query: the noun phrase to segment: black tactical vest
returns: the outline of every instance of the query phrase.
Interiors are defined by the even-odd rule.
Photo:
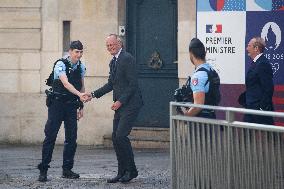
[[[73,85],[76,89],[76,90],[80,91],[82,88],[81,65],[81,61],[79,61],[79,63],[76,69],[74,70],[72,70],[71,66],[68,60],[65,59],[63,62],[65,64],[66,68],[66,75],[68,79],[68,82]],[[54,79],[52,86],[54,93],[61,94],[65,96],[65,94],[68,99],[74,99],[78,98],[77,96],[67,90],[64,86],[60,79]]]
[[[208,80],[206,81],[205,86],[208,82],[210,83],[209,87],[209,91],[206,93],[205,94],[205,105],[209,105],[218,106],[221,100],[220,87],[220,79],[218,73],[212,68],[209,70],[203,67],[202,67],[197,70],[198,71],[204,71],[206,72],[208,76]]]

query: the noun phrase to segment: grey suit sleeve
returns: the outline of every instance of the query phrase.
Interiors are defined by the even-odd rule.
[[[133,57],[132,56],[128,56],[126,62],[128,63],[124,65],[125,72],[127,81],[128,81],[128,86],[126,89],[122,94],[118,100],[119,101],[123,104],[127,103],[132,95],[134,95],[138,87],[138,78],[136,64]]]
[[[113,86],[110,78],[110,73],[109,75],[108,82],[103,86],[100,88],[96,90],[91,93],[93,98],[95,98],[93,97],[99,98],[107,93],[112,91],[113,90]]]

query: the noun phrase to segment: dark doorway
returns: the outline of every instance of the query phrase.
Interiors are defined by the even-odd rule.
[[[135,126],[144,127],[169,127],[169,103],[173,98],[174,91],[178,86],[177,64],[175,62],[177,59],[177,0],[127,0],[127,7],[126,46],[129,53],[133,54],[139,67],[139,82],[142,92],[144,104]]]

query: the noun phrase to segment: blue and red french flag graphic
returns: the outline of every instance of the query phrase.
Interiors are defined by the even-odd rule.
[[[210,1],[210,5],[213,10],[217,11],[221,11],[223,8],[225,4],[225,0],[210,0],[209,3]]]
[[[216,25],[210,24],[206,24],[206,33],[222,33],[222,24],[214,24]]]

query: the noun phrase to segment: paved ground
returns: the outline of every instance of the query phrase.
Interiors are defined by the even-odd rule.
[[[170,155],[168,151],[146,150],[135,150],[135,158],[137,166],[139,172],[139,176],[128,184],[117,183],[115,184],[109,184],[105,182],[106,178],[115,176],[117,169],[115,155],[112,149],[96,149],[86,146],[78,146],[76,156],[74,171],[80,173],[81,177],[80,179],[74,180],[65,179],[61,178],[62,152],[63,146],[56,146],[51,164],[51,167],[48,172],[48,177],[49,181],[45,183],[38,182],[37,179],[39,172],[36,167],[40,160],[41,154],[41,146],[22,146],[0,145],[0,189],[12,189],[19,188],[24,189],[28,188],[41,189],[67,189],[74,188],[87,189],[91,188],[100,189],[152,189],[166,189],[170,188]]]

